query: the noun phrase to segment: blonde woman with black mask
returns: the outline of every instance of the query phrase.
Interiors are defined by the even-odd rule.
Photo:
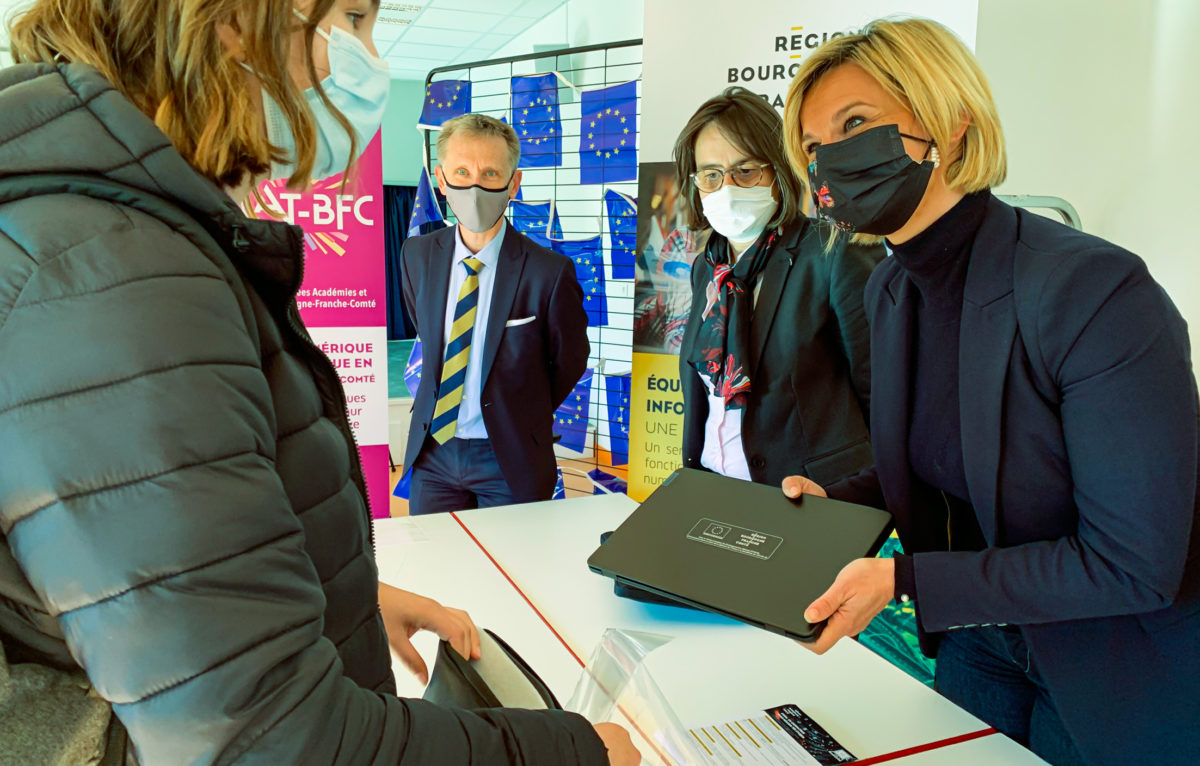
[[[981,66],[959,39],[935,21],[874,21],[857,34],[833,40],[806,57],[790,89],[785,114],[787,145],[795,167],[809,176],[822,214],[844,231],[884,235],[893,253],[867,284],[866,303],[872,338],[874,469],[826,488],[832,497],[878,505],[892,511],[906,556],[849,563],[822,598],[803,606],[808,621],[828,621],[813,649],[822,653],[842,637],[857,634],[892,599],[915,603],[922,650],[937,658],[937,690],[1056,766],[1200,763],[1200,527],[1197,523],[1198,407],[1186,323],[1141,259],[1109,242],[1002,203],[990,191],[1006,177],[1006,155],[999,117]],[[783,485],[789,495],[822,490],[797,476]]]
[[[395,697],[388,643],[420,677],[427,671],[408,639],[418,629],[434,630],[464,655],[479,653],[476,631],[467,614],[378,583],[364,487],[336,372],[304,331],[294,300],[302,269],[301,231],[282,222],[249,220],[238,207],[259,180],[282,176],[301,189],[313,178],[342,171],[378,129],[391,81],[369,37],[379,5],[365,0],[111,0],[39,0],[12,24],[12,48],[19,65],[0,72],[0,574],[0,640],[15,680],[45,678],[29,668],[76,675],[92,694],[12,682],[0,689],[0,706],[19,704],[24,717],[5,716],[3,754],[28,763],[97,761],[143,763],[358,764],[636,763],[638,758],[623,730],[559,712],[454,711]]]
[[[836,482],[872,463],[867,423],[870,403],[869,338],[862,302],[864,284],[883,255],[882,247],[842,246],[826,249],[831,229],[803,215],[804,185],[792,171],[785,154],[780,116],[760,96],[734,86],[704,103],[690,119],[675,143],[675,157],[681,204],[692,230],[711,230],[705,251],[692,267],[692,307],[679,357],[684,403],[683,464],[746,480],[774,484],[797,471],[819,483]]]

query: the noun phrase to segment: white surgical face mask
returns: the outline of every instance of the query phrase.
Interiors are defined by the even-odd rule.
[[[361,40],[340,27],[333,26],[328,33],[318,27],[317,32],[327,40],[330,75],[320,83],[331,102],[348,120],[354,129],[357,151],[360,155],[380,127],[390,91],[389,65],[382,59],[371,54]],[[321,99],[315,89],[309,88],[304,93],[317,124],[317,144],[312,175],[313,179],[322,179],[344,171],[352,160],[350,137]],[[291,157],[295,157],[295,142],[285,116],[279,106],[264,91],[263,100],[269,140]],[[293,159],[287,162],[272,164],[271,178],[286,178],[293,174],[295,166]],[[297,16],[308,22],[304,15],[294,10]]]
[[[731,242],[741,244],[752,242],[763,232],[778,206],[778,202],[772,197],[772,186],[757,186],[745,188],[729,184],[703,198],[701,203],[704,215],[712,228]]]

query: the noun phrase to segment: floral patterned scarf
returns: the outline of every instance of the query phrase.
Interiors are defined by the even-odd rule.
[[[750,371],[750,331],[753,313],[754,293],[759,276],[768,262],[779,232],[770,231],[749,248],[734,265],[730,266],[729,247],[725,238],[715,234],[710,237],[704,256],[713,270],[713,277],[706,290],[706,304],[701,317],[693,354],[688,361],[694,365],[700,375],[711,382],[714,394],[722,396],[727,410],[745,408],[747,395],[751,388]]]

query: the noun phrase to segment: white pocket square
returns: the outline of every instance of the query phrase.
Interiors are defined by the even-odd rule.
[[[524,318],[507,320],[506,327],[516,327],[524,325],[533,321],[537,316],[530,316]]]

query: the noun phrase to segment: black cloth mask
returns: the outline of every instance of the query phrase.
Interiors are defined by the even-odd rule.
[[[911,217],[920,203],[936,165],[934,160],[913,161],[905,149],[902,138],[908,138],[928,144],[926,158],[935,141],[901,133],[896,124],[872,128],[842,141],[817,146],[815,159],[807,168],[817,213],[844,231],[880,235],[890,234],[900,229]]]

